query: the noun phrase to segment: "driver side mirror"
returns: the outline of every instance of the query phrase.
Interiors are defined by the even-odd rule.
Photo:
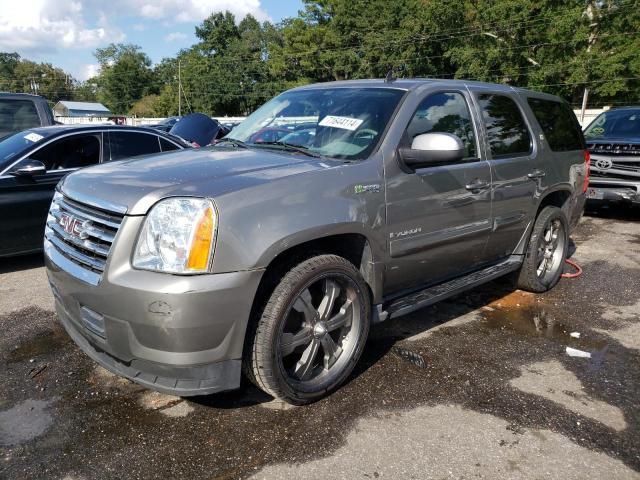
[[[423,168],[436,165],[457,162],[464,158],[464,146],[460,138],[455,135],[447,133],[428,133],[418,135],[413,139],[411,148],[400,148],[399,153],[400,157],[406,166],[413,169]]]
[[[17,169],[9,173],[15,176],[26,177],[31,177],[46,174],[46,168],[43,162],[36,160],[27,160]]]

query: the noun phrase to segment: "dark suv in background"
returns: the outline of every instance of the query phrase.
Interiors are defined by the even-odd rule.
[[[16,93],[4,93],[0,92],[0,140],[14,133],[31,128],[42,126],[49,126],[55,124],[53,113],[46,100],[40,96],[28,94]]]
[[[622,202],[640,206],[640,107],[624,107],[607,111],[598,116],[586,129],[584,133],[591,156],[591,176],[588,193],[588,199],[599,202]]]

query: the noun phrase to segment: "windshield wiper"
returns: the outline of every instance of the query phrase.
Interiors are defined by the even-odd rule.
[[[216,145],[223,143],[228,143],[234,146],[241,148],[249,148],[249,145],[242,141],[236,139],[225,137],[221,139],[219,139],[216,143]]]
[[[284,147],[285,150],[291,151],[299,153],[316,158],[322,158],[322,155],[312,151],[306,147],[290,144],[280,141],[269,141],[267,142],[257,142],[250,145],[255,146],[259,146],[263,145],[268,146],[279,146]]]

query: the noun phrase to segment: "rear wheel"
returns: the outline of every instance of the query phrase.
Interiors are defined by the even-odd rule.
[[[549,290],[559,281],[568,249],[569,231],[567,217],[559,207],[547,206],[541,211],[536,219],[526,252],[524,261],[518,279],[518,288],[534,292],[543,292]]]
[[[286,274],[272,293],[258,323],[251,351],[245,368],[250,371],[249,378],[266,393],[294,404],[310,403],[321,398],[339,386],[349,375],[360,356],[368,335],[370,320],[370,298],[367,285],[355,266],[343,258],[335,255],[320,255],[304,261]]]

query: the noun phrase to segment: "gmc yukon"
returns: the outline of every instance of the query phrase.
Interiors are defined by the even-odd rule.
[[[511,272],[517,272],[519,288],[543,293],[558,282],[568,250],[569,235],[582,213],[588,181],[588,155],[579,125],[568,104],[554,96],[497,85],[461,81],[407,80],[348,81],[311,85],[287,91],[265,104],[214,146],[110,163],[73,173],[62,180],[51,206],[44,242],[47,270],[60,321],[74,340],[98,364],[151,389],[182,396],[206,394],[238,388],[243,372],[266,393],[297,405],[312,402],[335,390],[350,374],[365,345],[371,324],[399,316]],[[265,134],[284,129],[283,136]]]

